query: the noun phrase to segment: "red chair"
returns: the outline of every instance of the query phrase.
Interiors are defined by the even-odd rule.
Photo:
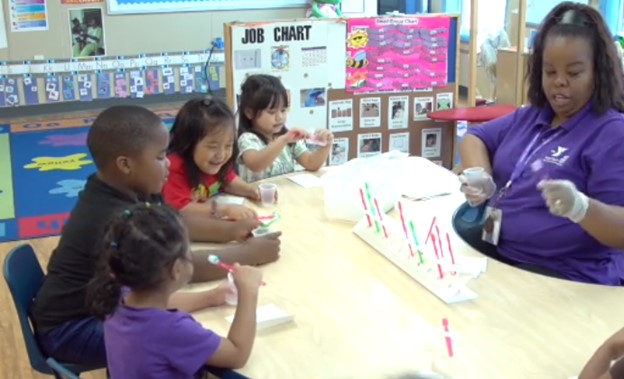
[[[497,118],[502,117],[515,111],[518,107],[510,105],[490,105],[492,106],[470,107],[456,108],[431,112],[427,115],[429,119],[440,121],[450,121],[454,122],[461,121],[466,121],[470,123],[481,123],[493,120]]]

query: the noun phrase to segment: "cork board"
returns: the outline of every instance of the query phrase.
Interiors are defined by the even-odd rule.
[[[330,165],[339,164],[351,159],[396,150],[407,152],[411,155],[425,157],[447,168],[452,169],[456,138],[456,124],[452,122],[443,122],[431,120],[426,116],[428,112],[454,107],[456,99],[456,83],[451,83],[446,86],[424,91],[408,92],[353,94],[342,90],[334,89],[328,90],[327,126],[333,132],[335,141],[330,157]]]

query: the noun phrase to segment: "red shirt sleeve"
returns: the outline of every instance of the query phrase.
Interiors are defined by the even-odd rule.
[[[169,156],[170,163],[169,174],[167,180],[163,188],[162,194],[165,202],[176,209],[180,210],[192,201],[192,188],[190,182],[187,177],[186,169],[182,158],[175,154]]]
[[[222,184],[226,185],[230,183],[238,177],[233,168],[231,168],[228,172],[225,177],[225,183]]]

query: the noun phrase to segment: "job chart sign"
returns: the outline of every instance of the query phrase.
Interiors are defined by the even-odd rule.
[[[345,78],[346,34],[346,24],[337,20],[316,20],[304,19],[290,21],[231,24],[231,33],[232,55],[229,60],[228,69],[232,70],[232,86],[238,95],[241,85],[249,75],[261,73],[273,75],[280,78],[288,93],[290,110],[288,126],[296,126],[313,130],[327,126],[327,90],[344,88]]]

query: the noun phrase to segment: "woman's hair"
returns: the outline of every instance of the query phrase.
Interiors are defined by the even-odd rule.
[[[248,77],[241,87],[241,93],[239,99],[239,106],[238,110],[239,118],[239,136],[247,132],[254,133],[262,141],[266,144],[270,142],[260,133],[254,131],[253,124],[253,119],[257,117],[261,112],[267,109],[274,109],[280,106],[287,108],[289,107],[288,96],[287,91],[281,82],[279,78],[271,75],[257,74]],[[284,135],[287,131],[286,126],[275,135]],[[251,118],[247,118],[246,110],[252,114]]]
[[[624,112],[624,72],[609,30],[603,18],[597,10],[590,6],[567,1],[553,8],[545,18],[535,38],[533,52],[528,61],[527,79],[529,84],[528,99],[535,106],[542,107],[547,104],[547,98],[542,88],[543,62],[543,56],[546,39],[553,36],[578,37],[587,39],[593,50],[594,78],[594,92],[592,98],[595,102],[594,109],[599,115],[611,108]]]
[[[168,152],[178,154],[184,162],[188,178],[194,188],[201,183],[202,172],[196,164],[193,157],[196,146],[203,138],[212,133],[221,132],[230,127],[235,137],[235,116],[226,103],[219,99],[211,96],[203,98],[192,99],[185,103],[176,116],[171,132],[171,139]],[[219,181],[224,181],[228,172],[234,168],[235,160],[238,154],[237,144],[233,140],[233,151],[231,156],[218,172]]]
[[[87,305],[94,316],[103,319],[114,312],[120,301],[122,287],[140,290],[156,289],[163,281],[167,271],[177,259],[186,259],[189,247],[187,232],[177,214],[166,205],[145,203],[134,206],[114,216],[106,226],[99,253],[100,257],[98,269],[95,276],[90,282],[87,289]]]

